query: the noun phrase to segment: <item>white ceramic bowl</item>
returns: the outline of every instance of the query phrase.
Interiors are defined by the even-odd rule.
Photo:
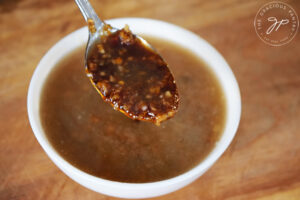
[[[131,30],[136,34],[145,34],[158,37],[163,39],[165,38],[179,44],[191,50],[207,63],[210,68],[214,71],[222,86],[226,97],[227,114],[224,132],[212,152],[200,163],[197,166],[181,175],[166,180],[150,183],[137,184],[116,182],[103,179],[90,175],[73,166],[57,153],[48,140],[42,127],[39,114],[41,93],[43,85],[49,73],[52,69],[59,61],[78,47],[86,44],[88,37],[88,31],[86,27],[80,29],[66,36],[53,46],[44,56],[38,65],[32,77],[28,93],[28,100],[27,104],[30,123],[34,133],[38,141],[44,150],[55,164],[66,174],[73,180],[86,187],[97,192],[116,197],[131,198],[144,198],[153,197],[169,193],[179,189],[185,186],[195,180],[211,167],[227,148],[232,140],[238,127],[241,111],[241,101],[240,94],[237,82],[229,66],[220,54],[208,43],[195,34],[180,27],[164,22],[156,20],[139,18],[120,18],[106,21],[111,25],[118,28],[122,28],[125,24],[129,25]]]

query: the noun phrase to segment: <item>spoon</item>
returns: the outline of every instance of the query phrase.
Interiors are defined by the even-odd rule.
[[[178,109],[179,97],[177,87],[173,76],[167,64],[151,45],[144,39],[131,33],[127,25],[122,29],[116,29],[102,21],[97,15],[88,0],[75,0],[88,25],[89,31],[89,37],[85,55],[85,65],[87,75],[95,88],[104,100],[112,105],[114,109],[119,111],[134,120],[149,121],[158,125],[162,122],[174,116]]]

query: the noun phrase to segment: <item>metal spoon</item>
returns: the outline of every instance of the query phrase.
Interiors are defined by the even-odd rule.
[[[151,45],[142,38],[131,33],[128,28],[119,30],[108,25],[100,20],[88,0],[75,0],[80,10],[89,26],[89,37],[85,55],[85,59],[86,71],[92,83],[103,99],[108,102],[116,109],[133,119],[153,122],[158,125],[163,121],[174,116],[178,108],[179,97],[175,81],[167,64]],[[120,70],[120,67],[125,68],[125,70]],[[119,49],[125,52],[119,53]],[[96,63],[101,60],[102,64]],[[96,50],[96,46],[101,49]],[[109,26],[109,31],[106,30]]]
[[[81,12],[83,16],[88,24],[91,19],[93,22],[96,30],[93,34],[90,30],[89,33],[89,37],[87,47],[86,46],[85,58],[87,58],[89,52],[94,43],[99,39],[102,32],[101,29],[102,29],[104,24],[105,24],[98,16],[88,0],[75,0],[75,1]],[[147,41],[142,38],[138,36],[137,36],[143,43],[145,45],[153,49],[154,49]],[[113,27],[111,31],[115,31],[119,30]]]

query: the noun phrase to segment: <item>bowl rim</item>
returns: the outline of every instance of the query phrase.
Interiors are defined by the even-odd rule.
[[[152,189],[164,186],[177,184],[179,182],[185,181],[188,179],[194,179],[198,177],[220,158],[220,157],[228,147],[235,135],[239,124],[241,113],[241,99],[239,87],[234,75],[228,64],[218,51],[206,41],[194,33],[175,25],[163,21],[144,18],[117,18],[106,21],[114,26],[119,26],[119,24],[131,24],[136,22],[139,24],[144,23],[152,25],[159,24],[167,29],[173,29],[188,37],[199,41],[207,51],[212,53],[218,60],[218,61],[222,67],[226,68],[226,72],[230,79],[230,84],[232,84],[232,88],[234,95],[232,100],[236,108],[231,114],[226,101],[227,114],[226,115],[228,119],[229,114],[234,115],[231,124],[230,133],[225,135],[228,122],[226,118],[225,127],[221,137],[211,152],[196,166],[180,175],[167,179],[159,181],[146,183],[128,183],[113,181],[94,176],[82,171],[71,164],[62,157],[58,153],[47,139],[41,125],[41,123],[35,114],[39,113],[39,107],[36,95],[39,91],[38,99],[40,99],[41,93],[40,91],[45,82],[40,83],[38,76],[46,66],[50,66],[50,71],[62,58],[75,49],[75,48],[69,48],[69,50],[64,50],[65,53],[57,58],[55,62],[48,63],[51,58],[56,55],[57,57],[58,50],[61,50],[67,42],[67,40],[73,39],[82,40],[82,36],[86,35],[85,39],[87,42],[87,27],[81,28],[69,34],[57,42],[43,57],[36,68],[31,79],[28,92],[27,101],[28,117],[34,134],[40,144],[49,157],[62,171],[71,170],[73,174],[77,176],[95,183],[99,183],[103,185],[110,185],[116,188],[125,188],[129,189],[134,187],[136,189]],[[228,95],[221,84],[227,102],[228,100]],[[37,85],[40,88],[37,92]],[[220,78],[217,74],[218,80]]]

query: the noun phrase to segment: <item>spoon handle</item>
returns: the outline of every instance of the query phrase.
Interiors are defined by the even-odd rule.
[[[76,3],[80,10],[86,21],[89,19],[92,19],[94,21],[96,29],[98,30],[102,25],[103,23],[97,15],[95,11],[88,0],[75,0]]]

